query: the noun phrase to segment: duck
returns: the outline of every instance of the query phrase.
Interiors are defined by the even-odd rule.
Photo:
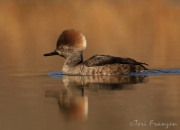
[[[56,49],[53,51],[49,53],[45,53],[44,56],[51,56],[58,55],[66,59],[62,68],[62,73],[66,75],[124,75],[136,72],[143,72],[149,70],[144,66],[149,64],[147,64],[142,62],[138,62],[135,60],[131,58],[126,58],[118,57],[107,55],[95,55],[84,61],[83,60],[83,53],[86,48],[87,44],[86,39],[84,34],[79,31],[75,29],[67,29],[62,32],[59,37],[56,44]]]

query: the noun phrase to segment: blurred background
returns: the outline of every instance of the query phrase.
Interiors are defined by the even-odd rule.
[[[180,44],[180,0],[79,0],[0,0],[0,101],[1,105],[0,110],[0,129],[5,130],[57,130],[61,129],[86,130],[90,129],[97,130],[107,130],[111,129],[116,130],[124,129],[129,130],[131,129],[136,130],[152,129],[152,127],[133,127],[128,124],[138,119],[141,122],[152,120],[156,122],[167,123],[173,122],[179,125],[176,127],[169,127],[169,129],[177,130],[179,126],[180,116],[179,109],[180,111],[180,86],[179,75],[158,75],[148,76],[148,83],[137,83],[132,85],[128,84],[120,90],[105,90],[105,86],[99,88],[99,84],[95,84],[99,89],[93,90],[93,84],[90,88],[84,87],[85,98],[74,97],[67,97],[68,93],[66,85],[68,84],[57,78],[53,78],[47,74],[53,72],[59,72],[62,68],[64,62],[63,58],[57,56],[51,57],[44,57],[43,54],[55,50],[57,39],[63,30],[72,28],[80,31],[86,36],[87,42],[87,48],[84,52],[84,60],[96,54],[105,54],[122,57],[129,57],[141,62],[149,64],[148,69],[167,69],[180,68],[179,52]],[[79,116],[76,123],[67,121],[64,117],[74,117],[79,114],[77,110],[80,110],[80,115],[85,114],[86,121],[81,122]],[[71,83],[70,92],[79,93],[83,90],[77,89]],[[154,125],[153,130],[164,130],[166,127],[155,127]],[[62,103],[61,101],[66,100],[66,96],[68,103]],[[65,96],[58,99],[63,93]],[[72,100],[78,103],[75,106]],[[111,79],[107,81],[115,81]]]
[[[44,72],[55,71],[59,71],[63,65],[64,59],[56,56],[47,58],[43,57],[43,53],[54,51],[57,39],[61,32],[66,29],[73,28],[78,30],[85,34],[87,41],[87,48],[84,53],[84,60],[95,54],[106,54],[123,57],[130,57],[142,62],[148,63],[150,69],[165,68],[178,68],[180,65],[179,57],[180,37],[180,1],[176,0],[135,0],[97,0],[99,1],[91,0],[86,1],[80,0],[31,0],[5,0],[7,1],[0,0],[0,59],[1,67],[6,68],[3,70],[10,71],[12,67],[18,71],[39,71]],[[10,68],[7,68],[6,62]]]

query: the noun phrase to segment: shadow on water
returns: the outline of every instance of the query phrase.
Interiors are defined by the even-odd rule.
[[[133,84],[142,83],[146,82],[148,77],[146,76],[96,76],[70,76],[64,75],[60,72],[53,72],[48,75],[54,78],[59,78],[63,81],[64,87],[64,89],[60,91],[56,91],[48,90],[45,92],[45,96],[48,97],[52,97],[56,99],[57,99],[60,112],[64,114],[65,118],[68,120],[86,120],[88,116],[88,97],[86,94],[86,90],[90,90],[91,91],[96,92],[104,90],[119,90],[126,89],[130,90],[133,89]]]

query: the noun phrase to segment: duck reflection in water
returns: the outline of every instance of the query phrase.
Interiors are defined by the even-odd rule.
[[[88,97],[85,90],[94,91],[108,90],[112,90],[133,89],[133,84],[139,83],[143,83],[147,81],[147,76],[102,76],[98,75],[94,76],[70,76],[64,75],[66,76],[61,77],[63,81],[65,89],[61,91],[56,91],[48,90],[45,92],[45,96],[48,97],[53,97],[57,99],[60,111],[65,115],[66,119],[71,120],[86,120],[88,115]]]

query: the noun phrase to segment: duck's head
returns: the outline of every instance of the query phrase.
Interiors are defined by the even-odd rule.
[[[44,54],[44,56],[49,56],[58,55],[66,58],[70,53],[75,52],[81,52],[85,50],[86,46],[86,39],[84,35],[80,32],[74,29],[67,29],[69,30],[64,30],[60,35],[57,42],[56,47],[56,49],[52,52]]]

